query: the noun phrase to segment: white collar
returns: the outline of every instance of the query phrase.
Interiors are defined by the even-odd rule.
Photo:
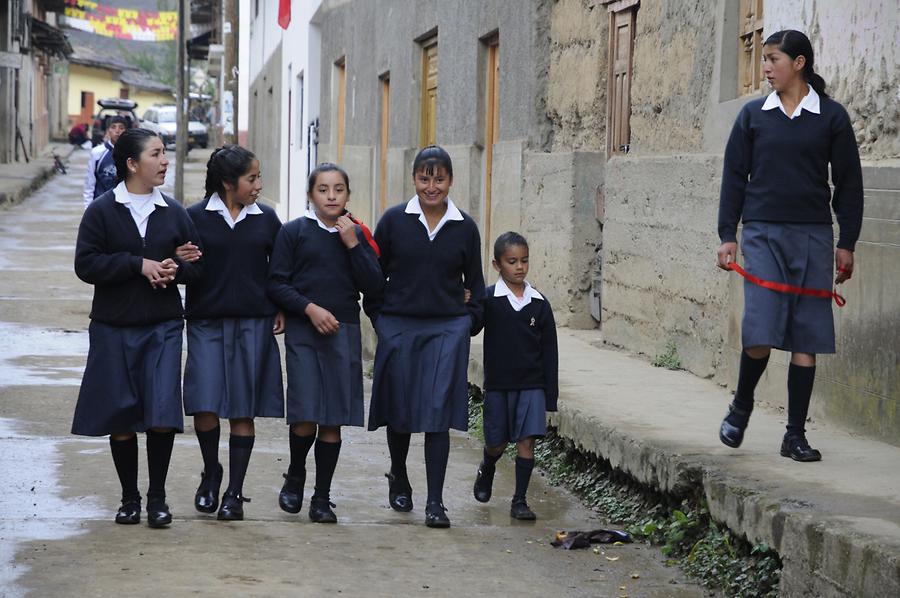
[[[331,233],[337,233],[338,231],[336,227],[328,227],[318,216],[313,208],[308,207],[305,213],[305,217],[316,221],[319,227]]]
[[[154,187],[149,196],[143,196],[131,194],[127,189],[124,181],[120,181],[114,189],[115,202],[124,204],[139,203],[143,205],[151,203],[156,206],[163,207],[169,207],[158,188]]]
[[[225,220],[228,225],[233,229],[237,223],[241,221],[249,215],[258,215],[263,213],[261,209],[255,202],[251,204],[243,206],[237,218],[233,218],[230,211],[216,191],[210,197],[205,209],[208,211],[214,211],[219,213]]]
[[[519,311],[529,304],[533,299],[538,300],[544,300],[543,296],[537,291],[526,281],[522,298],[517,297],[507,285],[501,277],[495,285],[494,292],[494,297],[499,297],[506,296],[515,311]]]
[[[447,199],[447,208],[445,213],[433,231],[429,229],[428,224],[420,203],[419,197],[415,195],[408,201],[405,209],[405,213],[419,215],[419,220],[425,228],[429,238],[432,242],[440,230],[448,221],[463,221],[464,219],[461,212],[449,197]]]
[[[787,114],[778,92],[774,91],[768,95],[762,107],[762,110],[770,110],[776,108],[780,108],[785,115],[792,119],[800,115],[803,109],[815,114],[820,114],[820,97],[814,89],[808,84],[808,92],[801,101],[791,115]]]

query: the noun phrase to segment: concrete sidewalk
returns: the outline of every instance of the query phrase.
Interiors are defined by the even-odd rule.
[[[765,542],[783,558],[781,593],[786,596],[859,597],[900,597],[900,448],[847,433],[817,421],[808,426],[808,437],[823,453],[822,463],[797,463],[778,454],[785,423],[786,395],[756,398],[763,403],[755,410],[741,449],[730,449],[718,441],[718,427],[732,395],[726,389],[690,374],[651,367],[648,361],[603,347],[600,332],[559,329],[560,395],[557,432],[643,483],[669,493],[682,494],[702,486],[713,518],[755,543]],[[469,380],[481,382],[481,337],[474,339]]]
[[[8,207],[22,201],[26,197],[34,190],[40,187],[54,172],[54,166],[53,153],[57,154],[65,164],[74,152],[80,152],[88,155],[90,150],[85,150],[65,142],[51,142],[38,156],[34,157],[28,163],[20,162],[0,164],[0,207]]]

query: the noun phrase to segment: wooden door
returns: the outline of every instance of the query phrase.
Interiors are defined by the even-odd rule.
[[[435,145],[436,141],[436,118],[438,75],[437,52],[437,39],[434,38],[423,45],[423,62],[421,124],[421,146]]]
[[[387,205],[387,156],[389,144],[390,108],[390,81],[389,77],[385,76],[380,79],[380,86],[381,90],[380,97],[381,104],[380,117],[379,171],[379,202],[380,214],[385,212]]]
[[[95,105],[94,93],[89,91],[81,91],[81,110],[78,123],[87,123],[92,124],[93,122],[94,109]]]
[[[340,164],[342,159],[345,136],[345,114],[346,92],[346,65],[343,59],[336,66],[337,90],[337,127],[336,150],[336,162]]]
[[[499,80],[499,37],[496,36],[488,41],[486,61],[485,136],[484,218],[483,235],[485,250],[485,263],[490,263],[492,234],[491,229],[492,198],[493,160],[494,146],[499,138],[500,99]]]
[[[610,14],[610,37],[608,90],[607,143],[608,156],[628,152],[630,141],[630,94],[634,32],[637,6],[632,6]]]

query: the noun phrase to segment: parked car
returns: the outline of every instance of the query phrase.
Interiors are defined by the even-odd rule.
[[[176,118],[176,107],[172,105],[156,105],[150,107],[145,113],[140,123],[141,127],[154,132],[159,135],[166,147],[174,146],[176,142],[177,125]],[[198,146],[205,149],[208,145],[208,131],[205,125],[197,121],[189,121],[188,149]]]
[[[91,129],[91,137],[92,145],[96,146],[102,143],[105,137],[109,120],[114,116],[119,115],[125,117],[129,124],[129,128],[138,128],[139,120],[136,113],[137,103],[133,100],[117,98],[98,99],[97,103],[100,108],[94,119]]]

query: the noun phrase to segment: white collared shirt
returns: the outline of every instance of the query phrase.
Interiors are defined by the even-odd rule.
[[[440,230],[449,221],[460,221],[464,220],[462,214],[449,197],[447,199],[447,210],[433,231],[428,228],[427,220],[421,207],[419,197],[416,195],[408,201],[405,209],[405,213],[419,215],[419,220],[425,228],[430,241],[433,241]]]
[[[800,115],[803,109],[815,114],[820,114],[820,97],[814,89],[808,84],[808,92],[797,106],[792,114],[788,115],[783,104],[778,92],[774,91],[769,94],[762,107],[762,110],[770,110],[776,108],[780,108],[783,113],[793,119]]]
[[[249,215],[258,215],[263,213],[261,209],[255,202],[251,204],[243,206],[237,218],[233,218],[230,211],[227,207],[224,202],[218,194],[214,192],[210,197],[207,205],[206,210],[218,212],[224,219],[231,229],[235,228],[236,224],[240,222]]]
[[[339,233],[338,229],[335,227],[328,227],[318,216],[313,208],[307,208],[305,213],[305,217],[316,221],[319,227],[331,233]]]
[[[150,194],[144,195],[131,194],[127,189],[124,181],[121,181],[114,189],[115,201],[124,205],[128,208],[137,227],[141,238],[145,237],[149,217],[153,212],[157,206],[162,207],[168,207],[161,193],[158,188],[154,188]]]
[[[494,294],[495,297],[500,297],[505,295],[509,301],[512,308],[516,311],[520,311],[526,306],[531,303],[532,299],[543,300],[542,295],[537,291],[526,281],[522,298],[517,297],[513,292],[506,284],[504,280],[500,278],[495,285]]]

